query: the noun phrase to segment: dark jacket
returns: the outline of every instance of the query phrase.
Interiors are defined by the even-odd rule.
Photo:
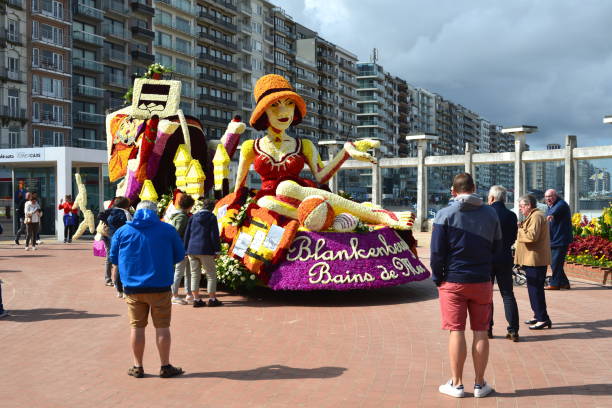
[[[185,233],[188,221],[189,221],[189,216],[185,213],[183,211],[179,211],[171,216],[169,220],[169,223],[174,226],[180,237],[184,240]]]
[[[125,225],[128,220],[126,214],[126,210],[119,208],[111,208],[106,218],[106,222],[109,227],[109,237],[112,238],[116,231],[124,225]]]
[[[493,256],[501,245],[502,239],[499,220],[494,209],[485,205],[481,199],[474,195],[462,194],[453,199],[448,206],[439,211],[436,215],[431,238],[431,259],[432,279],[438,286],[444,281],[459,283],[473,283],[490,282],[491,278]]]
[[[571,211],[568,204],[562,198],[557,198],[557,201],[547,209],[546,216],[553,216],[552,222],[549,222],[550,244],[551,247],[561,247],[569,245],[573,241],[571,221]]]
[[[518,227],[517,224],[517,218],[516,214],[506,208],[505,204],[499,201],[490,205],[496,211],[500,224],[502,236],[502,244],[499,249],[494,255],[493,260],[493,264],[513,264],[512,246],[516,240]]]
[[[213,255],[220,252],[220,236],[216,216],[211,212],[207,210],[202,210],[191,216],[187,224],[184,237],[184,244],[187,254],[196,255]]]
[[[120,272],[120,278],[126,294],[160,292],[169,291],[174,277],[174,264],[184,259],[185,254],[181,240],[173,227],[161,221],[155,211],[141,209],[136,211],[134,219],[116,231],[112,239],[110,254],[110,261],[117,266]]]
[[[16,212],[16,216],[18,219],[22,219],[25,218],[25,209],[24,211],[26,201],[25,199],[21,199],[18,204]]]

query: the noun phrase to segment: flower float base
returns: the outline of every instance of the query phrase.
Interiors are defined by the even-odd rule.
[[[430,273],[411,251],[405,241],[399,237],[393,229],[387,227],[364,233],[298,232],[289,249],[286,258],[272,271],[268,286],[274,290],[338,290],[367,289],[394,286],[429,278]]]

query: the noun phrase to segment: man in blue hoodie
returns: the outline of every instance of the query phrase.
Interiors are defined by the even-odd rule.
[[[501,243],[502,238],[498,217],[494,209],[485,205],[479,197],[474,195],[475,185],[472,176],[466,172],[454,177],[451,193],[453,198],[448,206],[439,211],[435,217],[431,240],[431,266],[434,283],[438,286],[442,318],[442,330],[450,330],[449,351],[452,379],[439,387],[439,392],[459,398],[464,396],[462,374],[467,352],[464,332],[468,311],[470,318],[470,327],[473,332],[473,341],[472,350],[475,372],[474,396],[478,398],[488,395],[493,389],[483,379],[488,360],[489,348],[487,333],[490,323],[492,296],[492,285],[491,278],[493,257]]]
[[[144,374],[142,363],[145,343],[145,328],[148,323],[149,310],[156,330],[156,341],[161,363],[160,377],[167,378],[182,374],[183,370],[170,364],[169,359],[171,340],[170,328],[171,314],[171,287],[174,275],[174,264],[182,260],[185,256],[182,242],[177,232],[171,225],[161,222],[158,216],[156,203],[149,201],[142,201],[138,205],[132,221],[128,222],[116,231],[112,238],[110,256],[113,267],[113,278],[117,278],[117,267],[121,272],[120,277],[128,306],[128,313],[132,327],[131,334],[131,342],[134,358],[134,366],[128,370],[128,374],[137,378],[142,378]]]

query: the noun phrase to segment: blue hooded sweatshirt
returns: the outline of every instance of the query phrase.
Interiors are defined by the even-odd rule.
[[[502,245],[502,238],[499,220],[495,210],[489,206],[485,206],[482,200],[475,195],[462,194],[457,196],[450,202],[449,206],[442,209],[436,214],[431,239],[431,259],[432,279],[438,286],[444,281],[459,283],[478,283],[491,281],[492,263],[494,255]]]
[[[144,209],[138,209],[134,215],[133,219],[117,230],[112,239],[110,253],[111,264],[117,265],[125,294],[162,292],[170,290],[174,274],[174,265],[185,258],[183,243],[174,227],[161,221],[155,211]]]

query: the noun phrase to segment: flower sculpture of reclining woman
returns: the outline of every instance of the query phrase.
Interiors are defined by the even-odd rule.
[[[351,201],[321,188],[340,168],[343,162],[349,158],[376,163],[376,159],[366,151],[378,147],[380,142],[368,139],[345,143],[343,149],[324,166],[313,142],[309,140],[290,137],[285,132],[290,126],[299,124],[306,113],[305,101],[292,88],[288,81],[282,76],[271,74],[262,77],[257,82],[254,92],[256,106],[250,119],[251,126],[258,130],[267,130],[265,136],[255,140],[248,140],[242,143],[235,190],[236,192],[245,186],[247,177],[251,164],[262,179],[262,187],[256,196],[258,205],[291,218],[297,219],[297,208],[302,200],[311,195],[319,195],[325,197],[336,213],[347,212],[370,224],[381,224],[400,229],[410,229],[415,216],[409,212],[396,213]],[[308,165],[315,177],[316,182],[299,177],[304,165]]]

